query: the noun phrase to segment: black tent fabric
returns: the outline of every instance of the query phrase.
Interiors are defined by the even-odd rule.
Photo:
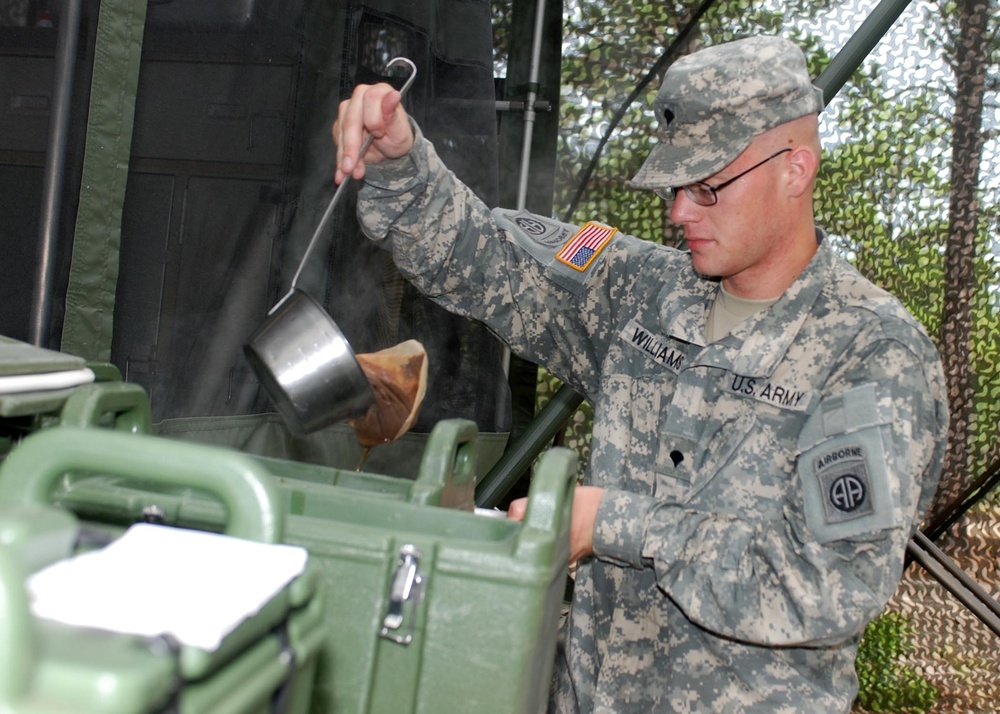
[[[128,381],[142,385],[150,395],[154,420],[181,434],[189,429],[176,421],[193,420],[206,429],[222,428],[210,421],[273,412],[273,407],[243,356],[242,346],[287,288],[334,189],[331,127],[339,103],[359,82],[402,81],[382,74],[392,56],[407,56],[418,68],[417,80],[407,94],[406,105],[455,172],[493,206],[498,201],[497,128],[489,3],[465,0],[329,2],[325,0],[151,0],[146,7],[127,180],[125,187],[110,344],[94,347],[63,327],[62,349],[94,360],[107,354]],[[415,432],[425,432],[445,416],[471,418],[484,433],[509,430],[510,404],[502,367],[502,346],[482,326],[451,316],[419,296],[399,277],[386,253],[370,245],[358,231],[352,185],[298,284],[322,302],[357,352],[371,352],[413,338],[426,345],[430,367],[429,389]],[[115,3],[84,0],[64,226],[75,217],[90,65],[101,52],[96,19]],[[51,52],[62,15],[62,2],[47,4],[47,22],[14,30],[25,53]],[[17,246],[17,265],[6,264],[4,272],[22,278],[3,282],[22,299],[29,292],[34,256],[26,241],[5,231],[4,245]],[[63,228],[56,304],[66,298],[69,255],[90,250],[78,230],[75,245]],[[2,165],[0,185],[20,184],[22,194],[41,190],[36,166]],[[27,340],[25,323],[11,318],[2,327],[3,334]],[[29,113],[3,119],[22,132],[37,130]],[[38,95],[51,92],[48,66],[37,71]],[[17,227],[19,235],[31,234],[34,224]],[[10,68],[25,59],[5,57]]]
[[[133,156],[123,224],[121,280],[116,303],[113,361],[151,393],[155,419],[245,414],[268,410],[268,402],[242,356],[242,343],[285,291],[332,192],[333,150],[329,131],[339,103],[359,82],[397,81],[381,73],[392,56],[408,56],[419,69],[406,101],[428,135],[444,148],[447,162],[489,202],[496,203],[496,139],[488,4],[463,2],[401,3],[243,2],[205,4],[192,2],[160,20],[151,5],[140,77]],[[484,385],[501,379],[498,344],[481,327],[446,315],[403,284],[384,252],[370,246],[358,233],[351,192],[336,213],[326,246],[304,270],[301,285],[324,304],[357,352],[374,351],[414,337],[427,346],[431,368],[430,388],[417,430],[426,430],[444,415],[470,417],[486,432],[506,429],[504,413]]]

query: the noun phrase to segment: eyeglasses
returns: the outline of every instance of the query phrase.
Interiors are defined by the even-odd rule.
[[[665,200],[673,200],[679,191],[683,190],[689,199],[696,204],[702,206],[711,206],[716,204],[718,200],[717,193],[743,176],[783,153],[791,151],[791,148],[784,148],[766,158],[737,175],[714,187],[704,182],[695,182],[682,187],[662,188],[654,189],[655,193]]]

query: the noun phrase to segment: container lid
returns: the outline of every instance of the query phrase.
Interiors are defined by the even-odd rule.
[[[0,335],[0,376],[34,374],[80,370],[86,366],[83,358],[35,346],[4,336]]]

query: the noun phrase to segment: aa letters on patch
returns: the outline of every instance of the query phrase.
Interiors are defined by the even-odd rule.
[[[558,261],[578,271],[585,271],[590,264],[599,254],[618,230],[592,222],[588,222],[569,240],[555,256]]]
[[[874,510],[871,492],[871,479],[867,466],[865,447],[861,445],[844,445],[816,455],[813,469],[819,481],[820,490],[823,495],[824,519],[826,523],[838,523],[870,515]]]
[[[800,453],[797,460],[797,471],[801,482],[806,523],[817,540],[822,543],[874,533],[895,526],[895,504],[891,491],[873,385],[862,385],[840,395],[827,399],[811,414],[800,435]]]

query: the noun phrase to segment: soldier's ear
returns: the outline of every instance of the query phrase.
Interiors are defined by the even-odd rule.
[[[817,174],[819,165],[819,158],[811,147],[803,145],[793,148],[787,163],[787,185],[790,196],[800,197],[806,194],[811,194],[813,189],[813,182]]]

